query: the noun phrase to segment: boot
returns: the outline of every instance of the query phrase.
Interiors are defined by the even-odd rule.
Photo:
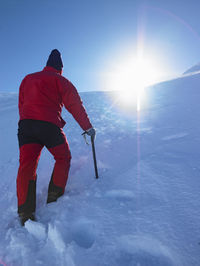
[[[33,213],[28,213],[23,212],[19,213],[19,219],[22,226],[24,226],[25,222],[30,219],[30,220],[35,221],[36,221],[35,216],[35,214]]]
[[[47,204],[52,202],[56,202],[59,197],[61,196],[60,193],[52,191],[48,193]]]
[[[64,194],[63,188],[56,186],[53,181],[53,173],[49,184],[48,191],[47,204],[52,202],[56,202],[58,198]]]

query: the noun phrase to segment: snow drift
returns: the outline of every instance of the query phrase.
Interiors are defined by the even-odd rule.
[[[199,232],[200,216],[199,212],[200,186],[200,156],[199,152],[200,142],[199,102],[200,96],[200,75],[193,75],[162,83],[146,89],[147,103],[138,114],[134,109],[126,113],[119,108],[119,103],[112,101],[112,92],[100,92],[82,93],[81,95],[92,121],[97,130],[96,148],[100,179],[95,181],[91,147],[85,144],[79,127],[70,115],[64,110],[63,116],[67,123],[64,129],[70,145],[73,159],[68,183],[65,194],[57,202],[46,205],[47,188],[54,162],[48,151],[44,149],[38,167],[37,200],[37,223],[28,220],[24,228],[20,226],[17,219],[16,180],[18,165],[17,123],[18,121],[17,94],[0,94],[0,113],[1,117],[0,132],[0,175],[1,179],[0,194],[0,265],[22,265],[33,266],[37,265],[80,266],[119,266],[123,265],[130,266],[134,265],[147,266],[198,266],[200,259]]]

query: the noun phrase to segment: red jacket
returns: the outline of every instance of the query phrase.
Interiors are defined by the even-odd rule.
[[[86,130],[92,127],[80,97],[76,89],[71,82],[62,76],[61,77],[61,72],[57,70],[52,67],[47,66],[42,71],[27,75],[23,80],[20,86],[19,95],[19,108],[20,120],[26,119],[30,119],[46,121],[56,124],[57,126],[61,128],[65,125],[65,121],[61,118],[61,113],[63,105],[73,116],[83,130]]]

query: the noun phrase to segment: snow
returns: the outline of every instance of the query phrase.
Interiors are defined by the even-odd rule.
[[[0,265],[19,266],[53,265],[66,266],[186,266],[200,266],[200,236],[199,232],[200,216],[199,206],[200,192],[200,151],[200,111],[199,107],[200,91],[200,74],[184,76],[180,78],[155,85],[146,89],[147,102],[139,114],[133,109],[126,112],[120,109],[119,103],[112,100],[112,92],[98,92],[82,93],[81,96],[91,119],[97,130],[96,145],[97,160],[100,178],[96,181],[94,170],[91,145],[87,146],[81,135],[82,131],[70,115],[64,110],[63,116],[67,123],[64,129],[70,145],[73,158],[68,182],[65,194],[57,202],[46,205],[47,189],[53,167],[54,161],[48,151],[44,149],[38,167],[37,200],[37,208],[36,215],[39,222],[27,221],[24,227],[20,226],[17,217],[16,182],[18,164],[17,121],[18,123],[17,93],[0,93],[0,113],[1,117],[0,132],[0,174],[1,180],[0,207],[1,213],[0,228]]]
[[[30,234],[31,234],[36,238],[40,240],[42,240],[46,238],[46,232],[45,232],[46,230],[44,225],[38,222],[36,223],[30,220],[29,220],[25,223],[25,227]]]
[[[199,63],[190,68],[182,74],[185,74],[183,75],[194,73],[196,73],[200,71],[200,61]]]

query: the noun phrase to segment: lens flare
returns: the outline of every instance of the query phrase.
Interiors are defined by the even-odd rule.
[[[135,56],[127,56],[122,60],[112,69],[107,76],[107,89],[114,91],[116,91],[115,96],[115,100],[120,104],[121,108],[126,109],[134,108],[138,111],[140,111],[145,102],[145,87],[153,84],[154,83],[158,82],[161,75],[160,68],[156,62],[155,58],[146,57],[141,53],[137,53],[140,55],[133,57]]]

